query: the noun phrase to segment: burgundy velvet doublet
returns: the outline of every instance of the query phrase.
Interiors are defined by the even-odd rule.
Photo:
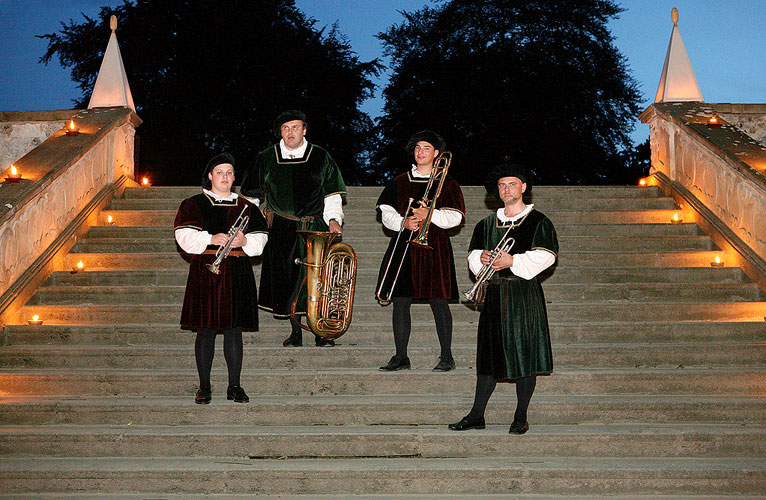
[[[192,254],[181,316],[181,326],[186,329],[208,328],[213,329],[229,329],[240,326],[243,330],[258,331],[257,307],[257,291],[250,258],[245,256],[238,257],[230,255],[221,262],[219,275],[213,273],[205,267],[217,258],[212,254]],[[266,223],[258,208],[241,196],[232,201],[217,201],[202,192],[183,201],[176,216],[174,228],[191,228],[212,234],[227,233],[245,207],[249,222],[243,233],[267,232]],[[210,245],[208,250],[217,250],[218,246]]]
[[[432,222],[429,227],[427,239],[430,249],[406,243],[412,233],[405,228],[397,246],[395,233],[392,237],[381,265],[376,290],[380,287],[381,281],[392,251],[397,253],[386,279],[386,289],[393,278],[406,244],[410,247],[403,261],[399,277],[393,292],[392,297],[409,297],[415,299],[457,299],[457,285],[453,252],[449,237],[446,231]],[[420,206],[416,203],[423,198],[428,182],[427,178],[414,178],[410,171],[399,175],[386,185],[377,202],[376,206],[387,205],[394,207],[400,215],[404,215],[410,198],[414,198],[413,206]],[[444,182],[441,194],[437,199],[435,208],[454,210],[465,216],[465,205],[461,189],[458,183],[448,175]],[[436,190],[436,181],[431,189]],[[428,194],[432,199],[433,193]]]

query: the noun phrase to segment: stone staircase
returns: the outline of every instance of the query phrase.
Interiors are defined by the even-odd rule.
[[[555,374],[540,378],[530,410],[531,431],[522,437],[507,434],[516,401],[513,385],[500,385],[489,405],[486,430],[455,433],[445,429],[469,410],[473,394],[477,312],[463,304],[453,303],[455,372],[431,373],[439,354],[429,306],[414,305],[410,372],[381,373],[377,369],[393,352],[389,310],[374,303],[374,280],[387,241],[373,209],[380,188],[350,187],[344,238],[358,252],[359,270],[353,325],[335,348],[281,348],[289,326],[261,313],[262,331],[246,335],[242,384],[252,399],[248,405],[225,401],[226,372],[220,345],[214,365],[212,405],[202,407],[192,403],[197,384],[192,334],[177,327],[188,265],[176,250],[171,223],[181,199],[197,192],[194,188],[130,188],[107,208],[117,225],[93,227],[66,258],[69,266],[82,259],[85,272],[55,272],[24,307],[24,318],[37,314],[46,321],[43,326],[5,325],[0,345],[0,499],[98,498],[106,500],[215,498],[348,499],[517,499],[752,499],[766,496],[766,304],[763,292],[736,267],[710,268],[717,251],[695,224],[669,224],[676,207],[654,188],[614,187],[535,187],[533,202],[556,224],[561,248],[558,265],[544,282],[552,331]],[[473,225],[490,211],[482,187],[465,187],[468,221],[454,237],[460,290],[470,286],[464,258]]]

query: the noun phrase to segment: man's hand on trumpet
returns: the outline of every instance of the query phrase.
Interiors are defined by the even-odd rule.
[[[211,244],[219,246],[225,246],[229,239],[228,234],[224,233],[218,233],[213,235],[211,239]],[[245,236],[242,231],[238,231],[234,237],[234,241],[232,243],[231,248],[239,248],[243,246],[248,242]]]
[[[513,263],[513,256],[510,254],[501,250],[497,250],[498,254],[491,267],[496,271],[512,267]],[[480,258],[482,265],[489,265],[493,258],[493,252],[484,249],[481,254]]]

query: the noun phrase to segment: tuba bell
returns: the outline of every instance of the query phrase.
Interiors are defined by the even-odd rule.
[[[355,252],[350,245],[340,242],[332,243],[339,233],[299,230],[306,243],[306,260],[296,259],[296,264],[307,266],[307,275],[304,280],[307,288],[307,325],[299,325],[304,329],[309,330],[326,339],[336,339],[345,333],[351,322],[355,285],[357,260]],[[296,297],[291,306],[291,316],[297,321],[295,310],[298,298]]]

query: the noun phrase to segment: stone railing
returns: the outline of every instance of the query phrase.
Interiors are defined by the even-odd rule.
[[[63,257],[90,225],[95,224],[101,208],[107,203],[115,191],[133,183],[134,171],[134,143],[135,129],[142,121],[130,109],[114,109],[70,110],[66,122],[72,116],[80,132],[75,136],[66,136],[63,127],[64,121],[59,122],[59,129],[38,146],[13,163],[22,175],[21,182],[0,186],[0,238],[0,323],[7,324],[9,320],[17,321],[14,315],[36,287],[50,272],[63,267]]]
[[[684,210],[684,219],[696,222],[712,235],[715,242],[726,252],[730,264],[740,266],[766,290],[766,160],[766,146],[749,134],[763,134],[766,121],[766,105],[688,103],[655,103],[641,114],[642,122],[650,124],[651,162],[653,176],[661,187],[675,198]],[[708,120],[714,116],[724,123],[720,126],[710,125]]]
[[[20,111],[0,112],[0,172],[4,171],[9,168],[12,163],[19,159],[38,146],[55,133],[61,129],[65,122],[72,118],[73,110],[56,110],[54,111]]]

